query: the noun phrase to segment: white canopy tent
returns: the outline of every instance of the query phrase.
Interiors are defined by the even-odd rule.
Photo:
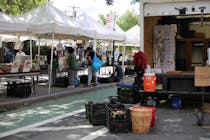
[[[88,29],[95,30],[95,34],[94,34],[93,38],[99,40],[106,40],[113,41],[111,40],[123,41],[124,39],[124,35],[122,34],[117,33],[113,31],[111,31],[107,29],[101,24],[97,21],[91,17],[84,13],[82,14],[75,19],[81,24],[81,26],[87,27]]]
[[[15,19],[8,15],[2,12],[0,12],[0,33],[3,34],[18,34],[18,35],[22,33],[28,33],[29,31],[29,26],[23,22],[22,22],[19,20]]]
[[[29,24],[30,24],[32,34],[37,36],[40,38],[52,38],[52,46],[54,46],[54,38],[58,39],[81,38],[92,38],[94,33],[94,31],[85,29],[84,27],[80,27],[80,26],[77,22],[77,21],[72,18],[67,16],[61,11],[54,7],[48,3],[45,4],[18,17],[16,18]],[[50,67],[49,88],[49,94],[51,91],[51,77],[52,73],[53,53],[53,49],[51,49],[51,58]],[[40,54],[40,46],[38,52],[38,57]]]
[[[18,19],[25,22],[30,25],[31,30],[32,34],[34,34],[40,37],[47,38],[51,38],[51,34],[55,34],[55,38],[61,39],[68,38],[81,38],[83,37],[88,38],[92,38],[94,31],[89,30],[85,27],[81,27],[79,23],[77,23],[77,21],[70,17],[65,15],[64,13],[51,5],[47,3],[43,5],[20,16],[16,18]]]
[[[132,28],[125,32],[126,37],[124,42],[128,45],[137,46],[139,46],[140,42],[140,27],[137,25],[133,26]]]

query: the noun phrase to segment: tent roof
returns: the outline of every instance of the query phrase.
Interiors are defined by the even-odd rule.
[[[125,43],[128,44],[136,46],[139,46],[140,40],[140,27],[137,25],[134,26],[128,30],[125,34],[126,36]]]
[[[6,34],[11,33],[16,34],[25,33],[29,32],[29,26],[23,22],[19,21],[20,20],[15,19],[8,15],[2,12],[0,12],[0,33]]]
[[[81,23],[81,25],[86,27],[92,30],[95,30],[95,34],[94,37],[95,39],[108,40],[118,40],[120,41],[124,39],[124,36],[120,34],[118,34],[105,28],[104,26],[94,19],[88,15],[84,13],[79,16],[78,15],[77,21]]]
[[[47,34],[53,34],[53,33],[57,35],[57,38],[61,37],[64,38],[71,36],[79,38],[80,37],[86,37],[91,38],[92,36],[93,31],[85,29],[78,24],[77,21],[70,17],[65,15],[64,13],[51,5],[47,3],[43,5],[24,14],[16,18],[29,24],[30,24],[32,33],[37,35],[47,37],[48,39],[49,35]]]

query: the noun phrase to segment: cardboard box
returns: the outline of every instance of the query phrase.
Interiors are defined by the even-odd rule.
[[[195,67],[195,78],[194,83],[195,81],[195,86],[200,87],[206,87],[210,86],[210,67]]]

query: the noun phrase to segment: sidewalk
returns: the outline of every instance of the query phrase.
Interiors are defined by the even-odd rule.
[[[32,94],[28,97],[24,98],[8,97],[6,94],[6,89],[3,89],[0,98],[0,112],[4,112],[7,111],[24,107],[29,106],[30,106],[36,103],[45,101],[50,100],[54,100],[60,98],[77,94],[85,93],[101,89],[109,87],[113,87],[116,86],[116,82],[111,82],[113,83],[100,83],[98,86],[94,87],[85,87],[82,85],[78,87],[72,88],[74,89],[67,88],[55,87],[51,87],[51,92],[49,95],[48,91],[48,87],[47,83],[40,83],[36,84],[35,91],[36,89],[36,94]],[[133,83],[134,79],[133,77],[126,77],[124,80],[125,83]]]

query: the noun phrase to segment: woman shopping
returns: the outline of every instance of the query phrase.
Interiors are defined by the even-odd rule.
[[[71,88],[75,87],[74,84],[75,81],[77,77],[77,72],[79,69],[79,65],[77,61],[76,56],[74,53],[75,50],[71,47],[68,49],[69,53],[68,62],[69,66],[68,71],[69,85],[68,87]]]

